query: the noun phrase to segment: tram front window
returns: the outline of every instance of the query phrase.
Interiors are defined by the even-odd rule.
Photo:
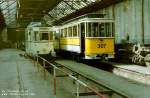
[[[40,40],[48,40],[49,38],[48,37],[48,33],[40,33]]]
[[[87,24],[88,28],[87,33],[87,37],[98,37],[98,23],[89,23]]]
[[[92,23],[87,23],[87,37],[113,37],[112,23],[94,23],[90,22]]]

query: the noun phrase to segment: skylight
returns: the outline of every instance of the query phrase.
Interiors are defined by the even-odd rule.
[[[15,0],[1,0],[0,3],[0,9],[1,9],[5,19],[5,23],[8,25],[11,23],[16,21],[17,5],[17,1]]]
[[[62,19],[61,18],[66,16],[76,11],[77,10],[78,10],[87,6],[97,1],[101,1],[99,0],[64,0],[58,4],[54,9],[50,11],[46,17],[43,18],[48,22],[48,24],[52,25],[51,24],[56,20]],[[48,18],[49,17],[51,18]]]

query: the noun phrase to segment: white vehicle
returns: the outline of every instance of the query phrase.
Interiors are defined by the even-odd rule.
[[[26,28],[25,35],[25,52],[26,50],[27,54],[32,55],[47,55],[49,54],[54,56],[55,54],[53,46],[54,38],[54,33],[56,33],[52,31],[51,27],[39,27],[35,25],[34,26],[32,25],[33,26],[29,26]]]

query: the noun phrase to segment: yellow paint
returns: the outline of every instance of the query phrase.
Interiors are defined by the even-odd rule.
[[[85,55],[93,55],[97,54],[95,55],[100,54],[114,54],[114,38],[93,38],[95,39],[91,38],[85,38]],[[63,45],[80,45],[80,39],[78,38],[61,38],[60,40],[60,44]]]
[[[63,45],[80,45],[80,41],[79,38],[61,38],[60,40],[60,44]]]
[[[95,39],[90,38],[86,38],[85,41],[85,55],[89,55],[100,54],[114,54],[114,38],[93,38]]]

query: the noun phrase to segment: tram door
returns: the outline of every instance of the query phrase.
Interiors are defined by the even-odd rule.
[[[81,38],[80,36],[81,49],[81,55],[84,56],[85,46],[85,23],[81,23],[80,26],[80,30],[81,34],[80,32],[81,36],[80,34]]]

